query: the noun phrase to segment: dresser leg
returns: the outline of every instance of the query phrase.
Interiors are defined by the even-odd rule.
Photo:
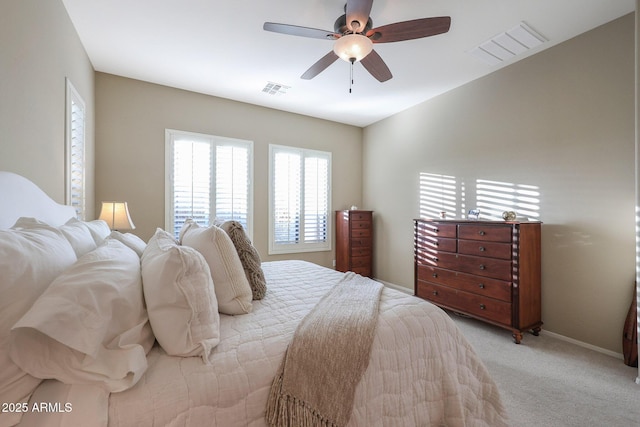
[[[514,331],[512,335],[516,344],[520,344],[522,339],[522,333],[519,331]]]
[[[540,330],[541,332],[541,327],[537,327],[533,329],[531,330],[533,331],[531,331],[534,336],[539,336]]]

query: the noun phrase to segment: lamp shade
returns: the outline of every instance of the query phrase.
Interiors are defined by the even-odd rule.
[[[102,202],[102,206],[99,218],[100,220],[104,220],[108,225],[111,230],[115,230],[134,229],[135,227],[129,214],[127,202]]]
[[[373,42],[368,38],[360,34],[350,34],[343,36],[336,41],[334,45],[334,53],[347,62],[358,62],[368,55],[373,49]]]

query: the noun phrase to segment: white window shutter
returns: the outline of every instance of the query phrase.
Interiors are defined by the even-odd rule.
[[[166,129],[167,160],[166,185],[167,214],[164,227],[178,237],[186,219],[191,218],[203,226],[209,226],[216,221],[235,220],[241,223],[251,238],[252,231],[252,142]]]
[[[330,153],[296,148],[270,145],[270,240],[269,251],[271,254],[331,250],[330,211],[330,184],[331,157]]]

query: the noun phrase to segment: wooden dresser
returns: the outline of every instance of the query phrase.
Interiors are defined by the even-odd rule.
[[[344,272],[348,271],[352,271],[363,276],[372,277],[373,211],[357,210],[343,210],[341,211],[336,211],[336,270]]]
[[[430,301],[439,306],[511,330],[516,343],[520,343],[523,332],[530,330],[537,336],[543,323],[541,319],[541,222],[531,222],[429,220],[414,220],[415,239],[414,243],[415,257],[415,295]]]

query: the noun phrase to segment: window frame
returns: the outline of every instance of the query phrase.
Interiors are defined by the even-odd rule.
[[[165,230],[175,236],[174,223],[173,190],[174,145],[176,141],[183,139],[208,143],[211,147],[211,155],[210,160],[211,164],[210,191],[210,224],[212,225],[217,217],[216,212],[216,146],[236,146],[248,149],[247,172],[247,222],[245,230],[249,238],[253,240],[254,199],[253,186],[254,145],[253,141],[172,129],[165,129]]]
[[[331,251],[332,247],[332,156],[331,152],[288,146],[273,144],[269,144],[269,242],[268,251],[269,255]],[[296,153],[301,155],[300,186],[300,206],[301,214],[300,235],[301,240],[299,243],[283,244],[276,244],[275,239],[275,185],[274,181],[275,177],[275,155],[277,151]],[[327,225],[326,240],[323,242],[315,242],[309,243],[304,241],[305,230],[304,229],[304,207],[305,203],[304,192],[304,178],[305,174],[304,165],[304,160],[308,157],[321,157],[326,159],[328,163],[327,180]]]

